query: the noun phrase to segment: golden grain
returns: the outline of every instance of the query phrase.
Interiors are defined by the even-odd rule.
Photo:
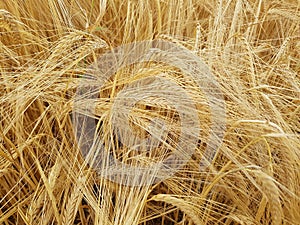
[[[42,0],[16,1],[0,1],[0,224],[37,224],[41,225],[56,224],[134,225],[201,224],[281,224],[294,225],[300,222],[300,123],[300,104],[299,2],[291,0],[250,1],[236,0],[231,1],[185,0],[88,1],[82,0],[66,1]],[[175,107],[166,99],[143,95],[136,82],[142,78],[159,77],[171,81],[182,88],[194,100],[201,126],[201,131],[195,152],[189,162],[170,177],[151,186],[132,187],[112,182],[100,176],[97,172],[114,173],[113,169],[105,167],[105,162],[98,172],[86,162],[77,144],[72,121],[73,101],[78,84],[90,76],[92,63],[99,64],[98,58],[106,51],[126,43],[159,38],[171,42],[192,52],[208,64],[224,95],[226,107],[226,135],[210,166],[204,170],[198,169],[210,134],[210,114],[209,103],[192,78],[186,78],[178,68],[157,62],[139,63],[121,69],[104,84],[96,104],[97,125],[106,149],[129,165],[150,165],[176,149],[181,121]],[[130,128],[140,137],[147,137],[152,133],[160,137],[160,145],[150,153],[130,149],[118,140],[111,123],[112,107],[122,90],[129,86],[132,92],[140,93],[144,99],[135,104],[128,117]],[[164,120],[168,131],[161,135],[161,126],[151,126],[150,122],[154,117]],[[89,114],[84,107],[94,100],[90,99],[78,105],[82,113]],[[139,178],[141,182],[152,181],[153,177],[144,176]],[[157,89],[166,91],[170,86],[163,84]],[[161,59],[171,56],[160,54]]]

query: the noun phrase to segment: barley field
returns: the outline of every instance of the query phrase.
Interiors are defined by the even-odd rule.
[[[7,225],[136,225],[210,225],[215,224],[300,225],[300,0],[290,0],[110,0],[0,0],[0,224]],[[156,60],[142,61],[138,57],[144,50],[126,52],[132,43],[162,43],[148,50],[161,53]],[[184,74],[180,67],[191,66],[191,74]],[[135,63],[121,67],[117,64],[126,61]],[[96,126],[92,129],[87,125],[91,122]],[[169,162],[161,168],[159,162]],[[92,114],[88,109],[94,106]]]

